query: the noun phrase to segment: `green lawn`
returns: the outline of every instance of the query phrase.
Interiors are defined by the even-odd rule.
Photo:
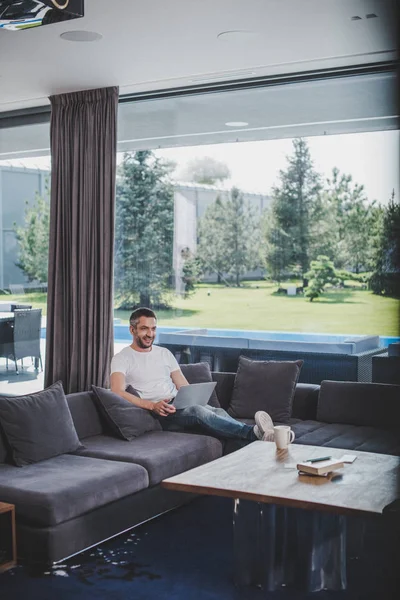
[[[389,336],[400,336],[399,300],[373,295],[370,291],[359,288],[327,291],[321,298],[311,303],[302,296],[284,296],[276,294],[277,285],[262,281],[250,283],[241,288],[227,288],[223,286],[201,284],[194,295],[187,299],[174,298],[174,311],[158,311],[159,325],[262,330],[316,332],[355,334],[373,334]],[[128,320],[130,312],[117,310],[114,315],[124,321]]]
[[[159,325],[262,330],[316,332],[355,334],[373,334],[389,336],[400,336],[399,300],[373,295],[370,291],[359,288],[338,290],[329,290],[319,299],[311,303],[301,296],[276,295],[277,285],[261,281],[249,283],[240,288],[227,288],[223,286],[201,284],[193,296],[187,299],[172,297],[171,302],[174,308],[169,311],[158,311]],[[1,296],[1,302],[15,301],[26,302],[43,309],[43,314],[46,314],[46,294],[30,294],[25,296]],[[128,321],[130,311],[115,310],[115,316],[124,322]]]

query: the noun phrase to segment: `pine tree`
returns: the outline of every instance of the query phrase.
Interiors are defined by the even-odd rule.
[[[196,256],[200,263],[203,271],[216,273],[218,278],[218,282],[220,282],[223,274],[227,269],[227,263],[225,255],[224,233],[225,219],[225,206],[219,195],[216,200],[207,207],[203,217],[199,220],[198,229],[198,242]]]
[[[50,213],[48,180],[45,184],[45,198],[36,192],[34,201],[32,205],[27,201],[24,215],[25,225],[18,228],[14,222],[14,228],[19,246],[19,250],[17,266],[23,271],[30,281],[37,281],[43,283],[47,282],[48,276],[49,231]]]
[[[240,278],[243,273],[258,266],[259,251],[260,243],[260,230],[256,221],[256,217],[250,206],[246,205],[244,201],[243,195],[238,188],[232,188],[230,198],[225,204],[225,215],[223,236],[224,254],[228,273],[234,276],[235,280],[236,286],[240,287]]]
[[[400,298],[400,203],[395,200],[395,195],[393,190],[391,198],[384,212],[378,246],[376,251],[374,272],[370,279],[370,287],[375,294],[388,295]]]
[[[259,266],[260,260],[260,229],[253,208],[245,203],[243,195],[238,188],[232,188],[229,199],[224,202],[219,196],[214,203],[208,206],[204,215],[200,221],[198,231],[198,238],[197,256],[204,271],[209,271],[217,273],[219,283],[224,273],[234,276],[236,285],[240,286],[241,275],[248,270]]]
[[[375,243],[374,238],[378,233],[381,208],[374,202],[368,202],[363,186],[353,183],[351,175],[341,174],[336,167],[332,172],[332,178],[327,180],[323,197],[324,215],[322,220],[324,225],[324,231],[321,231],[315,252],[323,252],[333,259],[337,268],[345,268],[358,273],[371,267],[372,256]]]
[[[272,189],[272,220],[268,242],[271,251],[269,257],[277,253],[272,249],[276,243],[277,237],[276,232],[282,232],[282,236],[278,237],[280,241],[286,236],[287,243],[284,256],[286,264],[281,264],[280,270],[288,269],[292,265],[298,265],[303,278],[310,265],[312,247],[317,234],[315,230],[315,224],[319,221],[321,210],[321,186],[320,177],[314,169],[306,141],[301,139],[293,139],[293,155],[289,157],[287,169],[280,171],[280,183]],[[274,271],[274,266],[270,264],[270,270]]]
[[[264,246],[264,253],[265,251],[264,262],[270,278],[279,283],[284,280],[287,274],[287,268],[290,263],[291,256],[290,251],[290,243],[289,236],[276,223],[272,211],[267,209],[264,213],[262,220],[262,236],[265,241]]]
[[[115,241],[115,292],[117,300],[121,306],[130,309],[139,304],[143,306],[160,306],[165,300],[166,292],[170,289],[173,270],[174,199],[173,188],[168,178],[170,169],[150,151],[138,151],[124,155],[123,161],[118,170],[117,187]]]
[[[309,280],[309,284],[305,292],[305,296],[308,297],[310,302],[319,297],[323,293],[325,286],[329,283],[336,284],[338,280],[333,262],[327,256],[319,255],[316,260],[311,261],[311,270],[305,275]]]

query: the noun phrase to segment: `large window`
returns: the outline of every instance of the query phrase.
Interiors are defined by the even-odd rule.
[[[251,89],[146,100],[123,104],[120,108],[115,280],[116,315],[124,325],[133,307],[148,304],[159,310],[160,325],[176,329],[203,328],[213,335],[233,335],[242,330],[314,334],[379,335],[383,344],[399,334],[399,266],[386,241],[399,220],[399,134],[394,75],[389,72],[302,82]]]
[[[8,326],[13,327],[13,312],[15,307],[31,307],[42,311],[42,327],[41,354],[44,362],[45,346],[44,333],[47,297],[47,278],[49,227],[49,183],[50,169],[49,146],[49,123],[0,129],[0,316],[3,326],[1,344],[5,342]],[[0,389],[2,393],[23,394],[43,388],[43,372],[34,368],[36,364],[28,359],[24,359],[24,369],[21,373],[21,361],[19,361],[20,375],[17,375],[14,362],[5,358],[4,353],[0,359]]]
[[[128,341],[127,321],[134,306],[150,305],[158,311],[159,325],[167,331],[195,329],[213,336],[244,336],[243,331],[251,331],[252,339],[288,335],[379,336],[383,346],[399,336],[399,267],[394,242],[399,225],[399,132],[395,76],[384,68],[382,72],[304,81],[217,92],[179,94],[120,103],[119,126],[115,261],[115,333],[117,342]],[[46,316],[49,173],[49,124],[43,123],[0,130],[0,279],[1,301],[41,308]]]

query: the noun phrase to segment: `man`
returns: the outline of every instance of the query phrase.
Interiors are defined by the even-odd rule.
[[[234,438],[249,441],[262,440],[266,441],[273,440],[273,423],[268,414],[262,411],[255,414],[256,426],[248,425],[234,419],[224,409],[208,406],[193,406],[178,410],[169,403],[181,386],[189,385],[175,358],[169,350],[153,344],[156,336],[157,319],[155,313],[147,308],[139,308],[130,315],[130,332],[133,337],[133,343],[114,356],[111,363],[111,390],[135,405],[152,412],[166,430],[178,427],[184,429],[196,428],[211,435],[226,438]],[[137,391],[138,396],[125,391],[129,385]]]

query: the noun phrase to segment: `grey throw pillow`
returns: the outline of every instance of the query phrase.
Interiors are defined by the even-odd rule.
[[[15,465],[23,466],[41,461],[59,455],[76,451],[81,447],[63,389],[61,380],[42,391],[28,395],[13,397],[0,397],[0,425],[10,449],[11,458]]]
[[[211,372],[209,364],[205,362],[188,364],[184,365],[180,365],[181,370],[183,374],[189,383],[190,384],[209,382],[213,381]],[[214,390],[208,402],[209,405],[216,408],[221,408],[216,392]]]
[[[162,428],[158,420],[152,415],[150,411],[135,406],[117,394],[109,390],[92,385],[93,390],[96,402],[108,425],[112,434],[125,440],[130,441],[146,432],[161,430]]]
[[[295,389],[303,362],[302,360],[294,361],[263,361],[251,360],[240,356],[238,369],[235,379],[234,387],[228,413],[235,418],[244,418],[253,419],[256,412],[260,410],[267,411],[274,422],[287,423],[291,416],[292,405]]]

